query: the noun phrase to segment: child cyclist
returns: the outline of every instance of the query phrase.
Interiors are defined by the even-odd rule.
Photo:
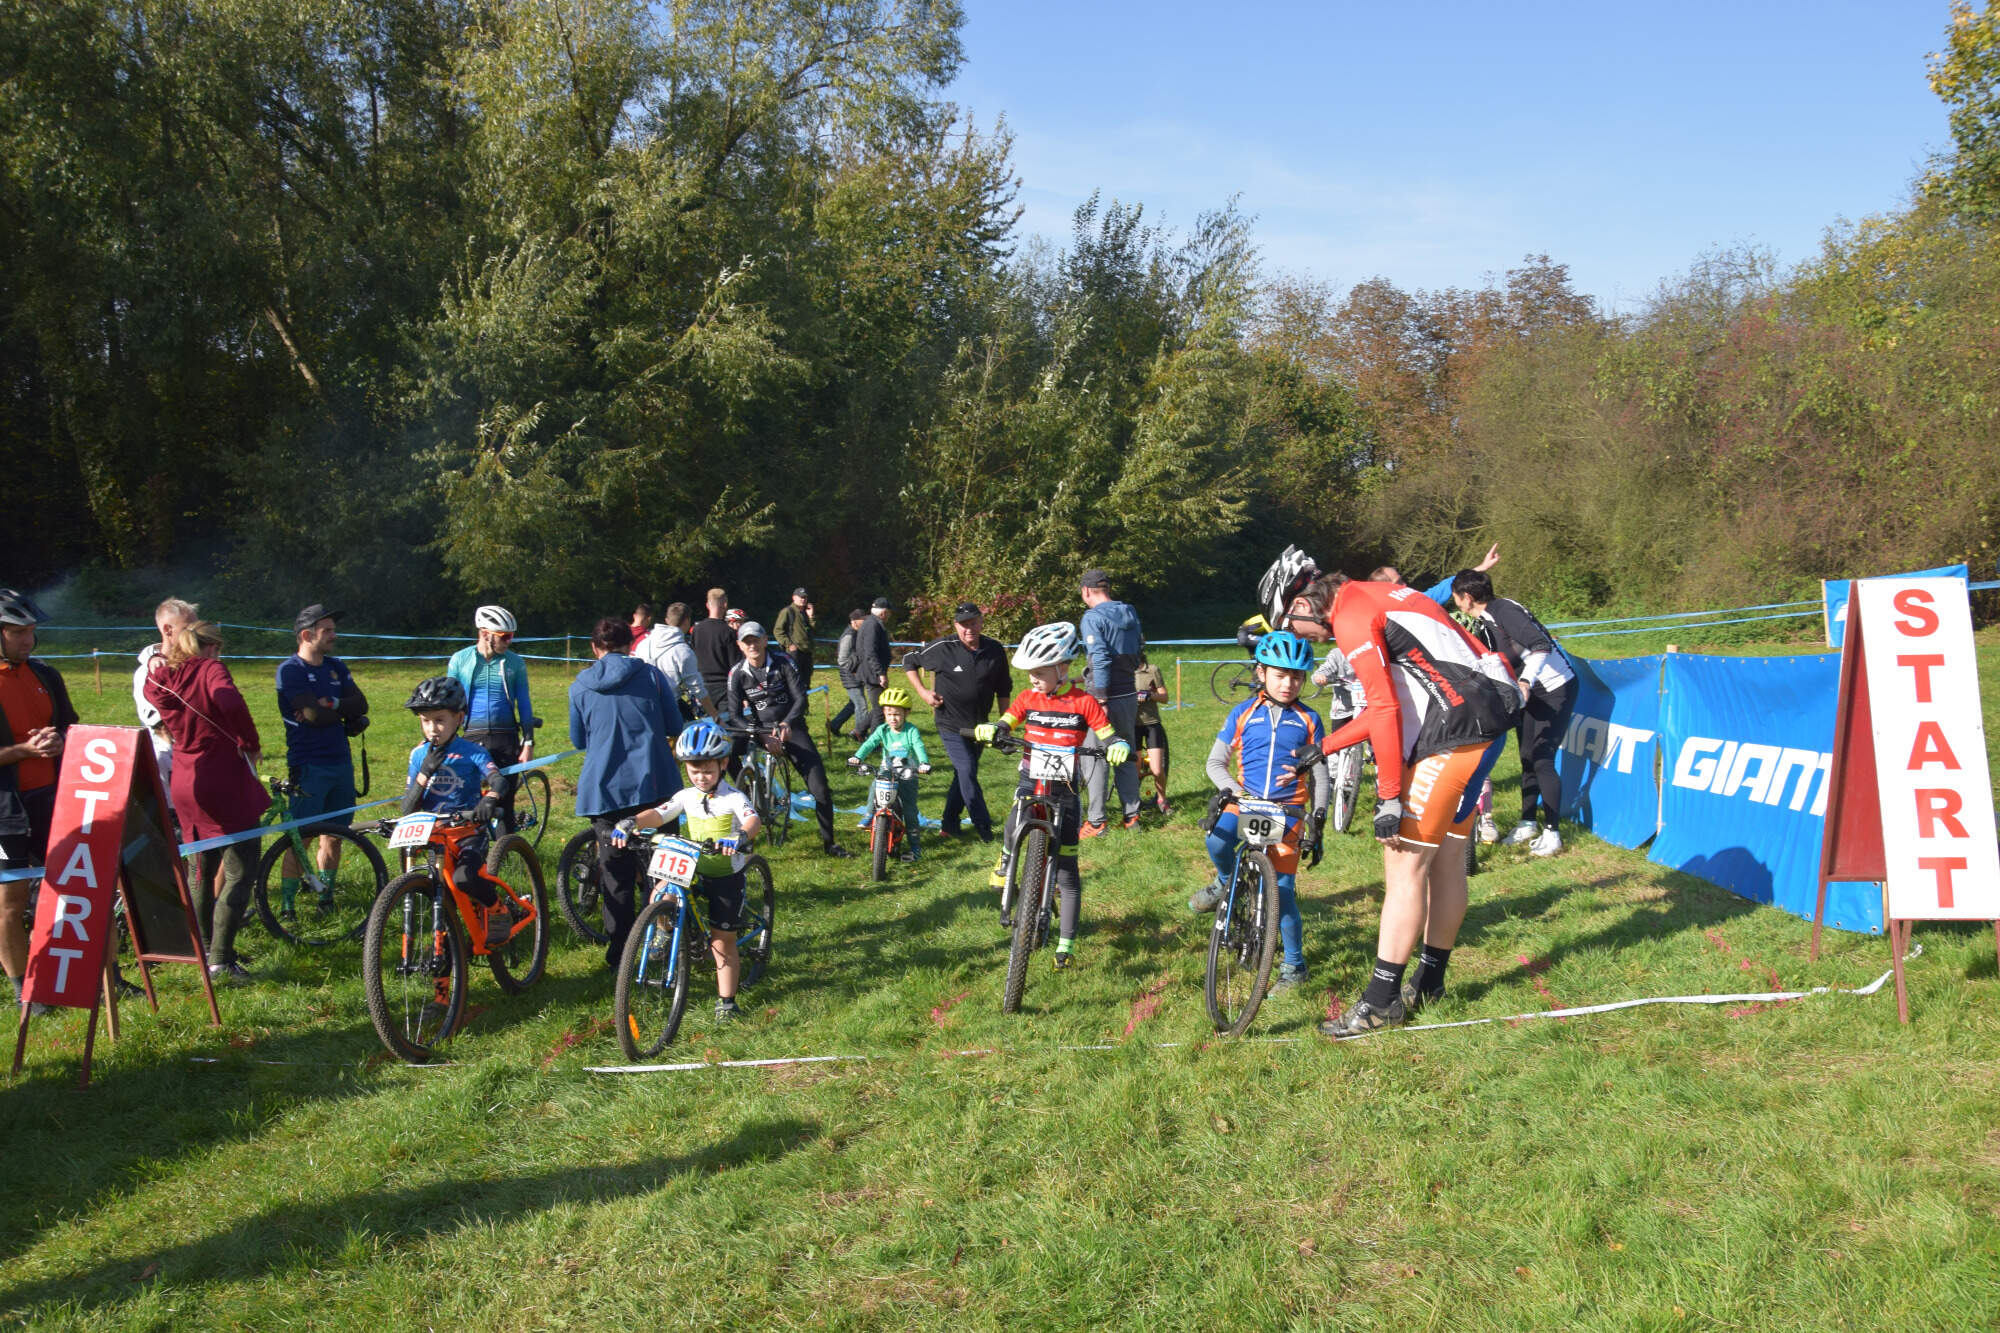
[[[481,796],[482,784],[492,786],[499,768],[485,749],[457,734],[467,715],[467,697],[463,684],[449,675],[423,679],[414,689],[405,706],[417,715],[424,738],[410,753],[401,813],[470,814],[482,826],[497,808],[497,799]],[[490,841],[484,827],[460,842],[453,875],[454,886],[486,911],[486,945],[490,950],[504,945],[516,923],[511,910],[494,910],[502,901],[484,867]]]
[[[1271,993],[1293,988],[1307,979],[1295,885],[1298,858],[1303,851],[1310,865],[1318,864],[1331,786],[1325,765],[1315,762],[1327,731],[1318,713],[1297,699],[1314,659],[1310,643],[1286,630],[1261,635],[1253,651],[1260,694],[1237,705],[1226,718],[1210,751],[1205,771],[1227,800],[1206,840],[1217,873],[1216,879],[1189,899],[1191,911],[1211,912],[1222,902],[1238,856],[1238,797],[1244,796],[1291,805],[1304,803],[1306,777],[1298,771],[1301,757],[1310,763],[1312,794],[1308,815],[1288,821],[1284,840],[1266,850],[1277,876],[1280,933],[1284,958]]]
[[[1039,747],[1069,751],[1072,771],[1086,731],[1107,742],[1105,761],[1114,768],[1131,758],[1130,746],[1116,735],[1099,701],[1067,680],[1068,665],[1078,652],[1079,640],[1075,627],[1065,621],[1037,627],[1026,634],[1012,656],[1012,666],[1027,671],[1031,684],[1014,698],[996,724],[981,724],[972,729],[975,741],[991,742],[1024,725],[1026,740]],[[1060,923],[1054,964],[1059,970],[1072,965],[1081,896],[1078,855],[1080,816],[1074,784],[1058,788],[1054,800],[1059,816],[1056,881],[1060,894]],[[995,888],[1005,889],[1019,805],[1009,814],[1002,841],[1004,850],[991,878]],[[1024,753],[1017,795],[1033,793],[1027,758]],[[1011,926],[1011,914],[1002,914],[1002,924]]]
[[[916,774],[925,774],[932,770],[919,730],[907,722],[914,701],[908,691],[899,686],[891,686],[881,691],[877,702],[885,720],[863,742],[847,763],[856,767],[879,749],[886,760],[902,759],[912,763]],[[907,832],[902,855],[905,861],[915,861],[919,855],[918,783],[915,775],[899,780],[899,794],[904,826]]]
[[[748,797],[724,778],[723,771],[733,747],[732,736],[713,721],[700,720],[687,727],[676,741],[675,754],[683,763],[689,784],[660,805],[618,822],[611,841],[622,848],[630,832],[686,821],[686,837],[697,842],[712,841],[718,850],[698,857],[699,888],[706,898],[718,994],[715,1015],[718,1023],[728,1023],[740,1015],[735,998],[741,965],[736,943],[746,905],[745,853],[759,830],[759,820]]]

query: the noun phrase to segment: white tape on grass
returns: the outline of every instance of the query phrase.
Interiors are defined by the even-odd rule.
[[[605,1074],[631,1074],[669,1072],[681,1072],[712,1068],[764,1068],[793,1065],[841,1062],[866,1062],[872,1058],[864,1055],[831,1055],[827,1056],[807,1056],[754,1060],[741,1060],[664,1064],[585,1067],[585,1072]]]

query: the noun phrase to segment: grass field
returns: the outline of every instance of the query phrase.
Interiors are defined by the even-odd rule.
[[[772,856],[780,902],[778,961],[727,1032],[694,1003],[670,1060],[855,1054],[865,1061],[632,1076],[587,1073],[620,1062],[600,954],[557,927],[548,978],[513,1000],[475,971],[472,1020],[442,1069],[386,1062],[361,1005],[357,952],[294,953],[245,928],[259,986],[221,994],[224,1027],[209,1028],[189,969],[164,969],[161,1015],[128,1010],[125,1039],[100,1045],[93,1087],[74,1089],[82,1016],[37,1021],[24,1079],[0,1087],[0,1321],[38,1328],[917,1328],[1992,1329],[2000,1319],[2000,1000],[1990,928],[1920,928],[1910,1027],[1898,1026],[1890,993],[1505,1023],[1326,1045],[1311,1026],[1365,983],[1380,892],[1380,854],[1358,832],[1301,882],[1313,986],[1267,1004],[1249,1042],[1210,1041],[1200,992],[1205,931],[1183,900],[1204,875],[1199,760],[1222,712],[1188,672],[1192,707],[1167,714],[1178,764],[1173,816],[1084,846],[1085,918],[1079,969],[1058,976],[1039,958],[1021,1015],[998,1012],[1006,946],[984,884],[990,848],[941,842],[875,889],[860,861],[823,861],[808,834]],[[1807,961],[1809,925],[1580,834],[1556,861],[1488,854],[1438,1020],[1500,1016],[1641,996],[1866,984],[1889,966],[1883,939],[1836,934],[1819,964]],[[417,738],[399,703],[420,668],[360,668],[379,721],[370,736],[378,785]],[[86,672],[71,677],[87,721],[129,722],[122,675],[97,696]],[[264,663],[237,668],[273,752],[281,747]],[[2000,635],[1980,635],[1988,715],[2000,718]],[[560,717],[565,671],[534,672],[543,715]],[[1515,807],[1512,747],[1497,774],[1502,818]],[[558,820],[543,849],[549,867],[575,820]],[[937,812],[942,776],[924,780],[924,810]],[[862,784],[840,777],[835,794],[857,805]],[[989,758],[989,800],[1010,783]]]

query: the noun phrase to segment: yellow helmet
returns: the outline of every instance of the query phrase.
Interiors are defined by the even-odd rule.
[[[891,686],[881,691],[877,701],[880,707],[895,707],[907,710],[912,708],[914,702],[910,693],[900,686]]]

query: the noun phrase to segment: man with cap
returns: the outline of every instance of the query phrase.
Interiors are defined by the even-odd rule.
[[[989,720],[995,700],[1011,700],[1014,690],[1003,645],[983,635],[983,613],[977,604],[962,601],[954,610],[954,633],[934,640],[904,657],[901,664],[914,694],[934,710],[937,729],[955,775],[945,799],[939,827],[945,836],[957,836],[962,814],[969,816],[973,829],[983,841],[992,841],[992,822],[977,776],[978,765],[984,747],[963,737],[961,733]],[[925,688],[918,671],[930,671],[936,688]]]
[[[367,701],[344,664],[330,653],[337,639],[336,622],[343,613],[316,603],[303,608],[294,619],[297,652],[278,665],[275,675],[277,699],[285,730],[289,776],[300,792],[289,803],[292,818],[309,818],[348,810],[358,802],[349,737],[359,735],[369,724]],[[341,844],[333,838],[321,838],[316,859],[321,871],[337,867]],[[301,873],[293,853],[287,852],[280,871],[282,879],[297,879]],[[342,813],[336,821],[343,824],[351,821]]]
[[[754,724],[763,733],[758,740],[775,754],[784,754],[800,773],[814,802],[823,851],[834,858],[851,855],[834,838],[834,807],[822,760],[805,719],[806,697],[795,667],[784,653],[772,650],[762,625],[748,620],[737,633],[742,657],[729,672],[726,684],[725,726],[741,734]]]
[[[789,604],[778,613],[772,624],[773,640],[793,662],[803,686],[810,688],[813,666],[813,644],[814,612],[805,587],[798,587],[793,590]]]
[[[43,865],[50,833],[60,762],[67,730],[79,720],[60,674],[50,665],[31,657],[37,642],[36,625],[47,618],[30,598],[10,588],[0,588],[0,870]],[[18,992],[28,961],[29,937],[23,921],[36,881],[21,879],[0,884],[0,967]]]
[[[870,616],[861,623],[856,640],[857,669],[856,674],[861,686],[867,711],[857,726],[857,733],[862,736],[869,735],[882,720],[877,702],[892,660],[890,640],[886,625],[891,613],[891,603],[887,597],[879,596],[872,603]]]
[[[1087,684],[1089,693],[1100,701],[1118,738],[1130,749],[1137,748],[1137,689],[1134,677],[1143,645],[1140,621],[1132,607],[1111,597],[1109,576],[1102,569],[1089,569],[1080,577],[1080,595],[1086,609],[1078,625],[1088,665]],[[1102,750],[1086,748],[1081,759],[1088,803],[1081,837],[1094,837],[1105,832],[1108,777]],[[1129,757],[1115,769],[1116,783],[1122,808],[1122,823],[1125,828],[1137,827],[1141,805],[1140,782],[1135,762]]]

